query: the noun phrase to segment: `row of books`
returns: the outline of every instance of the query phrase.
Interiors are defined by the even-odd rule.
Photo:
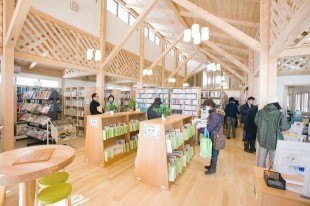
[[[196,99],[187,100],[179,99],[171,99],[171,104],[185,104],[192,105],[196,105],[198,104],[198,100]]]
[[[129,142],[125,142],[127,141],[124,139],[120,139],[115,142],[116,144],[112,146],[105,149],[104,152],[104,156],[105,162],[106,162],[113,158],[117,155],[128,152],[131,150],[136,149],[138,145],[138,140],[137,136],[132,136]]]
[[[136,103],[147,103],[152,104],[153,103],[155,98],[153,99],[136,99]],[[169,104],[169,100],[167,99],[161,99],[161,102],[164,104]]]
[[[75,138],[76,134],[76,126],[69,122],[65,123],[62,123],[54,127],[52,127],[51,134],[53,138],[56,142],[67,140],[73,138]]]
[[[129,125],[129,131],[131,132],[139,130],[139,124],[140,126],[139,122],[140,124],[139,120],[130,120]]]
[[[39,115],[28,113],[26,113],[22,116],[21,116],[20,120],[36,124],[42,125],[42,126],[46,125],[48,121],[50,118],[47,116],[43,115]]]
[[[171,93],[197,93],[198,91],[198,89],[196,88],[189,88],[185,89],[179,88],[173,88],[171,91]]]
[[[183,99],[190,100],[197,99],[197,94],[171,94],[171,97],[169,98],[174,99]]]
[[[21,108],[22,111],[26,111],[36,113],[48,114],[50,110],[51,106],[52,105],[49,105],[45,104],[45,105],[34,103],[23,103],[23,104]]]
[[[194,149],[188,143],[186,146],[185,144],[185,148],[184,152],[182,151],[173,151],[173,153],[168,154],[167,158],[168,160],[168,175],[169,181],[170,181],[174,182],[178,175],[182,173],[183,169],[185,168],[187,164],[193,156],[194,154]]]
[[[41,99],[48,100],[51,94],[51,91],[28,91],[23,94],[23,99]]]
[[[65,115],[73,116],[84,117],[84,113],[86,113],[82,110],[78,110],[75,108],[67,108],[64,112]]]
[[[65,91],[64,95],[66,96],[64,97],[78,97],[76,96],[80,97],[84,97],[85,95],[85,90],[79,90],[81,91],[75,90],[71,90],[73,91]]]
[[[128,132],[128,125],[124,123],[120,123],[116,124],[113,124],[105,126],[104,125],[103,134],[103,140],[106,140],[112,138],[116,136],[119,136],[124,134]]]
[[[27,131],[25,132],[26,136],[31,137],[44,141],[47,139],[47,131],[36,127],[28,127]]]
[[[176,104],[176,105],[171,104],[170,108],[173,110],[193,110],[193,111],[197,110],[197,106],[185,105]]]
[[[85,102],[84,99],[73,99],[71,100],[65,100],[65,106],[72,106],[79,107],[83,107],[85,106]]]
[[[195,132],[195,127],[189,123],[182,128],[182,133],[180,129],[170,129],[166,131],[166,139],[167,153],[172,153],[172,151],[179,148],[183,143],[183,142],[188,140],[194,136]]]

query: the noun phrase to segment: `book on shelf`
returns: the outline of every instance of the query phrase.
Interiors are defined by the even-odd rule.
[[[128,142],[127,143],[125,139],[120,139],[116,140],[114,145],[106,148],[104,151],[104,161],[106,162],[118,155],[121,154],[125,153],[137,148],[138,144],[138,140],[137,136],[132,136]]]
[[[128,125],[124,123],[119,123],[117,124],[113,124],[104,126],[103,133],[102,132],[103,136],[103,140],[106,140],[112,138],[116,136],[119,136],[124,134],[128,132]]]

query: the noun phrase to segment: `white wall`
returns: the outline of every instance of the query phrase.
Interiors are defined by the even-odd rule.
[[[64,79],[64,86],[67,87],[83,86],[90,87],[96,87],[96,82],[86,81],[77,80],[71,79]]]
[[[299,86],[304,85],[310,85],[310,75],[301,75],[297,76],[278,76],[277,81],[277,96],[279,99],[279,104],[284,108],[286,108],[286,96],[288,92],[288,88],[286,87],[290,86],[299,85]]]

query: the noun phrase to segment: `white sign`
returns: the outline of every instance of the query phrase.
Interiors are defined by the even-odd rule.
[[[159,125],[145,125],[144,130],[144,136],[145,136],[153,138],[159,138],[160,134]]]
[[[90,118],[90,127],[98,128],[98,118],[92,118],[94,117]]]

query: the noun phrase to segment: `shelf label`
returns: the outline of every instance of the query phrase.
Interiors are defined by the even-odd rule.
[[[159,125],[145,125],[144,130],[144,136],[152,138],[159,138],[160,134],[160,130]]]
[[[90,127],[97,128],[98,128],[98,118],[96,118],[92,117],[91,119],[90,117]]]

